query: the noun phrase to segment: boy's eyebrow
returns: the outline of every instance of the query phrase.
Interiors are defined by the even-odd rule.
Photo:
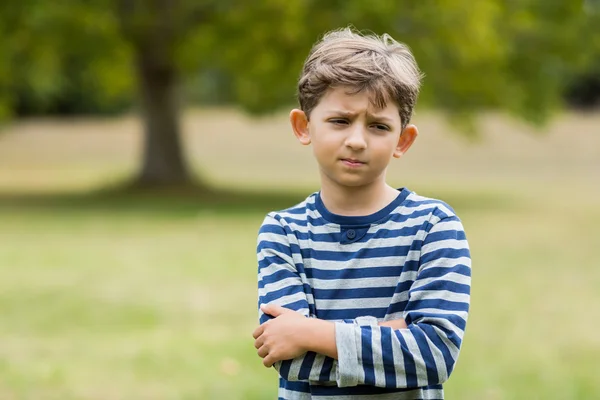
[[[354,117],[356,114],[354,112],[341,110],[329,110],[325,113],[330,114],[341,115],[347,117]]]
[[[387,117],[369,113],[367,111],[367,117],[372,120],[375,120],[383,122],[390,124],[393,124],[393,120]],[[326,112],[329,114],[341,115],[348,118],[352,118],[356,116],[356,113],[350,111],[338,110],[330,110]]]

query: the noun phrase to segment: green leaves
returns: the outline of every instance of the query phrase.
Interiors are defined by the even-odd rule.
[[[133,78],[129,70],[130,54],[126,44],[119,35],[114,15],[105,2],[82,2],[78,1],[40,2],[26,1],[12,2],[0,15],[0,44],[4,73],[0,75],[0,96],[6,99],[4,104],[9,104],[11,109],[18,108],[21,112],[32,113],[60,112],[62,108],[77,112],[94,112],[111,110],[131,96]]]
[[[575,76],[582,75],[597,67],[600,56],[600,13],[586,12],[582,3],[565,0],[480,1],[462,0],[432,0],[417,2],[406,0],[366,2],[362,1],[268,0],[253,2],[238,0],[180,0],[168,1],[110,0],[47,2],[25,0],[4,5],[0,18],[0,115],[18,107],[34,112],[56,112],[59,102],[76,102],[82,111],[107,111],[132,102],[136,81],[131,68],[132,47],[144,43],[177,67],[189,98],[205,101],[231,101],[254,113],[264,113],[294,104],[296,79],[311,45],[326,31],[349,25],[380,34],[386,32],[409,45],[426,75],[419,105],[444,109],[452,115],[466,118],[479,111],[499,108],[536,123],[542,123],[561,105],[563,93]],[[194,88],[207,79],[211,82],[200,90]]]

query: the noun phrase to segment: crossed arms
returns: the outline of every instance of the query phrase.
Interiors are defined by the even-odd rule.
[[[310,351],[324,355],[336,360],[338,356],[335,338],[335,323],[315,318],[305,318],[301,313],[273,304],[267,304],[260,307],[262,312],[275,318],[260,325],[253,333],[257,354],[263,359],[263,363],[267,368],[279,361],[294,359]],[[404,329],[408,327],[403,319],[380,322],[377,326],[385,326],[394,329]]]
[[[372,317],[362,317],[355,320],[326,321],[315,318],[314,305],[309,303],[300,275],[296,269],[283,221],[267,216],[259,234],[258,254],[259,268],[260,326],[254,331],[255,347],[265,366],[274,366],[284,379],[323,384],[335,384],[339,387],[367,385],[389,388],[413,388],[443,383],[451,373],[457,360],[468,315],[470,284],[470,255],[460,220],[455,217],[434,217],[423,240],[416,279],[409,289],[403,319],[381,322]]]

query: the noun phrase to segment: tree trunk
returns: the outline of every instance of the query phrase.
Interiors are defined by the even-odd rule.
[[[142,165],[137,184],[144,186],[172,186],[190,183],[190,176],[183,156],[180,133],[179,114],[179,107],[177,95],[177,74],[174,66],[170,60],[154,60],[152,55],[157,53],[151,50],[146,53],[143,47],[137,49],[137,67],[145,132],[142,159]]]

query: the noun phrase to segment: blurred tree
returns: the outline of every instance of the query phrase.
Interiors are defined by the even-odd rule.
[[[143,164],[139,180],[143,184],[184,184],[191,180],[184,160],[180,141],[179,108],[177,91],[179,72],[176,56],[177,46],[190,32],[196,25],[202,25],[212,4],[199,2],[197,7],[192,1],[176,0],[119,0],[117,6],[121,32],[133,49],[135,71],[139,80],[140,96],[145,125],[145,138],[143,155]]]
[[[0,111],[5,118],[13,112],[26,114],[49,113],[76,113],[109,112],[121,110],[124,105],[131,104],[133,85],[130,65],[131,52],[119,35],[114,14],[109,7],[92,6],[94,2],[87,3],[78,1],[41,2],[36,0],[4,1],[0,7]]]
[[[586,70],[577,75],[573,78],[573,82],[567,89],[565,96],[567,102],[575,107],[582,109],[592,109],[600,107],[600,54],[597,54],[597,57],[591,68],[586,68]]]
[[[459,123],[468,126],[471,114],[488,109],[503,109],[532,122],[542,123],[561,105],[562,95],[576,77],[589,75],[600,53],[600,13],[592,12],[579,1],[561,0],[484,0],[434,0],[424,1],[396,0],[367,2],[359,0],[265,0],[259,1],[223,0],[66,0],[58,2],[22,0],[0,5],[0,116],[22,109],[51,111],[72,110],[110,112],[130,103],[136,86],[146,131],[142,167],[137,181],[142,185],[185,184],[191,181],[179,137],[178,112],[182,95],[201,84],[203,96],[213,101],[234,103],[253,113],[267,112],[294,103],[295,80],[310,46],[324,31],[353,24],[357,28],[380,33],[387,32],[410,46],[426,76],[419,104],[443,109]]]

